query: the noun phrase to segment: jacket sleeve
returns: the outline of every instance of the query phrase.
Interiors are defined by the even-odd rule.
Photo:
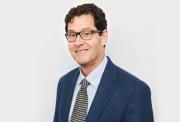
[[[135,89],[130,98],[128,102],[126,110],[124,116],[123,122],[154,122],[153,115],[151,100],[151,92],[149,87],[145,84],[141,85]]]

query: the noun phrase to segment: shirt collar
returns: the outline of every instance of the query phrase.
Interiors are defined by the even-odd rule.
[[[104,57],[100,64],[86,77],[83,75],[79,67],[80,72],[79,79],[77,84],[79,85],[82,80],[82,79],[86,78],[87,81],[91,83],[90,84],[94,87],[97,88],[99,84],[104,71],[107,63],[107,58],[105,55]]]

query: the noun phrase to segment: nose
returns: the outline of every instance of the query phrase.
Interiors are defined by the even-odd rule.
[[[84,42],[84,41],[80,36],[80,34],[78,34],[76,38],[75,43],[77,45],[83,44]]]

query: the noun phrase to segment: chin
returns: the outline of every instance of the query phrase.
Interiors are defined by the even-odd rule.
[[[84,61],[77,61],[78,64],[82,66],[86,65],[88,63]]]
[[[88,64],[88,61],[84,59],[76,59],[76,62],[80,65],[82,66]]]

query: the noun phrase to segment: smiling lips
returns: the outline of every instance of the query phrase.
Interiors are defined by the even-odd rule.
[[[87,49],[80,49],[82,50],[78,50],[74,51],[78,54],[81,54],[87,52],[89,50]]]

